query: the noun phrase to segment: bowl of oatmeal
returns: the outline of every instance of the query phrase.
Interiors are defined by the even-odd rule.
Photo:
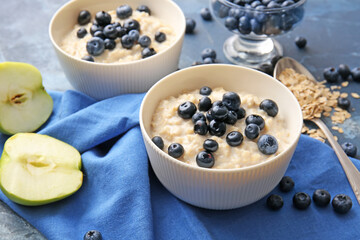
[[[264,197],[279,183],[287,168],[294,152],[301,133],[302,123],[302,113],[298,102],[294,96],[283,84],[271,77],[256,70],[238,66],[223,64],[212,64],[192,67],[177,71],[165,77],[155,84],[147,93],[143,100],[140,110],[140,125],[143,137],[152,168],[160,181],[172,194],[186,202],[195,206],[211,209],[232,209],[248,205]]]
[[[181,9],[172,0],[154,0],[150,1],[140,0],[119,0],[115,1],[109,0],[100,1],[92,0],[74,0],[65,4],[54,14],[49,27],[49,35],[60,63],[71,85],[77,90],[97,99],[103,99],[126,93],[145,92],[161,78],[178,69],[178,65],[185,31],[185,18]]]

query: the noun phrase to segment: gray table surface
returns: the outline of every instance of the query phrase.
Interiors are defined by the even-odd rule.
[[[342,63],[347,64],[351,68],[360,67],[360,1],[354,0],[308,0],[304,19],[302,23],[290,33],[276,38],[284,47],[284,56],[293,57],[302,63],[321,81],[323,69],[330,66],[336,67]],[[0,62],[9,61],[27,62],[37,67],[42,74],[45,88],[51,90],[64,91],[72,88],[65,76],[56,57],[48,35],[48,27],[51,17],[58,8],[68,0],[18,0],[14,1],[0,0],[0,19],[2,23],[0,38]],[[197,23],[194,34],[186,35],[181,55],[179,68],[189,67],[194,61],[199,61],[201,50],[208,47],[216,50],[219,60],[224,63],[230,63],[225,57],[222,51],[223,41],[231,35],[220,23],[214,20],[208,22],[202,20],[199,14],[200,9],[209,6],[209,0],[174,0],[183,9],[185,16],[193,18]],[[360,149],[360,99],[350,98],[353,109],[351,119],[340,125],[344,131],[343,135],[332,129],[333,134],[339,137],[339,142],[352,141]],[[294,45],[295,36],[304,36],[308,41],[307,47],[301,50]],[[355,92],[360,93],[360,83],[350,81],[349,86],[341,90],[341,92]],[[330,120],[325,118],[326,125],[331,126]]]

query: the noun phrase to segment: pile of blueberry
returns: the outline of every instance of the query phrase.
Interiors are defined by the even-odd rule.
[[[334,197],[332,201],[331,200],[331,196],[329,192],[323,189],[318,189],[313,192],[312,199],[315,204],[320,207],[325,207],[331,202],[332,206],[335,211],[342,214],[347,213],[351,209],[352,205],[352,201],[350,197],[344,194],[338,194]],[[293,206],[298,209],[303,210],[308,208],[311,204],[311,197],[307,193],[303,192],[296,192],[293,197]],[[283,198],[279,195],[275,194],[271,194],[267,199],[266,203],[269,208],[273,210],[278,210],[283,207],[284,203]],[[292,178],[288,176],[284,176],[279,183],[279,187],[280,191],[285,192],[289,192],[293,189],[295,184]]]
[[[222,100],[212,102],[208,96],[212,93],[212,89],[206,86],[200,88],[200,93],[203,97],[199,100],[198,107],[193,102],[187,101],[178,106],[178,115],[184,119],[191,119],[194,125],[194,133],[204,136],[208,134],[213,136],[222,137],[226,132],[227,124],[234,125],[240,119],[245,118],[246,126],[244,132],[245,136],[251,140],[257,141],[258,148],[260,152],[266,155],[274,154],[278,149],[278,144],[277,140],[274,136],[267,134],[260,135],[261,131],[265,126],[265,120],[259,115],[253,114],[246,116],[246,110],[240,106],[241,102],[240,96],[234,92],[226,92],[223,96]],[[204,150],[197,155],[196,160],[198,166],[203,167],[210,168],[215,164],[215,159],[213,154],[218,148],[218,143],[214,140],[208,139],[203,142]],[[269,99],[265,99],[260,103],[259,108],[266,112],[270,117],[275,117],[278,112],[278,107],[276,103]],[[226,142],[232,147],[240,146],[243,141],[244,137],[240,131],[230,131],[226,137]],[[183,146],[178,143],[172,143],[168,148],[168,154],[174,158],[178,158],[182,156],[184,152]],[[165,147],[161,136],[155,136],[152,140],[161,150]]]
[[[331,67],[325,68],[323,72],[323,75],[325,79],[328,83],[335,83],[339,81],[340,80],[346,80],[349,78],[356,82],[360,82],[360,67],[356,67],[351,70],[350,69],[348,65],[344,64],[341,64],[337,67],[339,68]]]
[[[216,58],[217,56],[217,54],[215,50],[210,48],[204,48],[201,53],[201,57],[202,61],[196,61],[192,63],[192,66],[198,65],[205,64],[219,63],[220,61]]]
[[[213,8],[218,17],[222,18],[225,26],[227,28],[231,31],[245,35],[251,34],[271,36],[278,35],[291,30],[294,25],[301,21],[304,15],[304,10],[303,6],[293,7],[290,7],[295,4],[300,0],[226,0],[231,4],[225,4],[220,1],[213,1]]]
[[[140,23],[134,19],[130,18],[132,16],[133,10],[129,5],[125,4],[120,6],[116,9],[116,14],[119,19],[125,19],[125,20],[122,26],[119,22],[112,22],[111,15],[104,11],[100,11],[95,14],[95,18],[89,30],[92,37],[86,44],[86,48],[89,55],[82,58],[83,60],[94,61],[93,56],[99,56],[106,50],[104,49],[113,50],[116,46],[116,40],[118,38],[123,48],[127,49],[131,49],[135,44],[139,44],[142,48],[141,54],[143,58],[149,57],[157,53],[151,46],[151,38],[146,35],[140,35]],[[91,15],[89,11],[83,9],[78,16],[78,24],[83,26],[89,23],[91,19]],[[154,40],[160,43],[166,41],[166,34],[159,31],[155,33]],[[77,33],[77,37],[82,38],[84,37],[89,33],[85,27],[80,27]],[[145,5],[141,5],[136,8],[136,11],[146,12],[151,16],[151,10]]]

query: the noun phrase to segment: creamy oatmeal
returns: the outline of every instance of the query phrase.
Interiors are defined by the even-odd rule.
[[[151,44],[149,47],[154,49],[158,53],[166,49],[175,41],[176,35],[172,27],[164,23],[155,16],[150,15],[146,12],[142,12],[134,10],[132,14],[128,19],[134,19],[140,23],[140,36],[147,35],[151,40]],[[90,33],[90,28],[94,19],[93,17],[90,22],[86,25],[81,26],[77,23],[71,32],[66,35],[62,42],[61,47],[64,51],[73,56],[80,59],[89,55],[86,48],[86,43],[93,37]],[[141,50],[142,52],[142,47],[138,44],[134,44],[132,48],[130,49],[123,48],[119,38],[115,38],[116,46],[115,48],[111,50],[106,49],[100,56],[93,56],[95,62],[106,63],[112,63],[127,62],[142,59]],[[111,15],[112,22],[119,22],[122,26],[126,19],[120,19],[117,16],[115,10],[107,12]],[[163,32],[166,36],[166,40],[160,43],[155,40],[155,32]],[[78,38],[77,31],[82,27],[86,28],[87,34],[82,38]]]
[[[246,116],[253,114],[259,115],[265,120],[265,127],[260,132],[259,137],[253,140],[248,139],[244,134],[244,130],[246,126],[245,117],[238,120],[234,125],[226,124],[226,133],[219,137],[210,134],[200,135],[194,133],[194,124],[192,119],[184,119],[178,116],[178,106],[186,101],[190,101],[198,106],[199,100],[204,96],[199,93],[199,89],[193,91],[184,93],[174,97],[172,96],[160,102],[153,116],[150,137],[159,136],[163,139],[164,145],[163,151],[167,152],[168,146],[173,143],[180,143],[184,149],[184,154],[177,159],[192,165],[197,166],[196,157],[198,153],[204,151],[203,143],[207,139],[214,139],[219,145],[218,150],[213,153],[216,162],[212,168],[224,169],[239,168],[254,165],[263,162],[272,157],[281,153],[289,144],[290,135],[286,128],[286,124],[280,113],[274,117],[270,117],[267,113],[258,107],[263,100],[249,93],[241,92],[236,93],[241,97],[241,105],[246,111]],[[257,141],[260,136],[265,134],[273,135],[277,139],[278,145],[278,150],[273,155],[266,155],[260,152],[258,148]],[[243,135],[243,142],[238,146],[232,147],[227,143],[226,138],[227,134],[233,131],[240,131]],[[228,91],[222,88],[215,88],[209,96],[212,103],[218,100],[222,100],[223,95]]]

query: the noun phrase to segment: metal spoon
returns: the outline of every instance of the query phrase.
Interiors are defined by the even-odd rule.
[[[335,152],[344,170],[350,184],[356,197],[359,204],[360,204],[360,173],[345,153],[332,134],[328,128],[322,120],[318,118],[308,119],[316,124],[324,133]],[[311,80],[316,81],[313,75],[301,64],[295,60],[289,57],[282,57],[277,63],[274,69],[274,77],[277,79],[282,72],[287,68],[292,68],[296,72],[302,74],[306,76]]]

